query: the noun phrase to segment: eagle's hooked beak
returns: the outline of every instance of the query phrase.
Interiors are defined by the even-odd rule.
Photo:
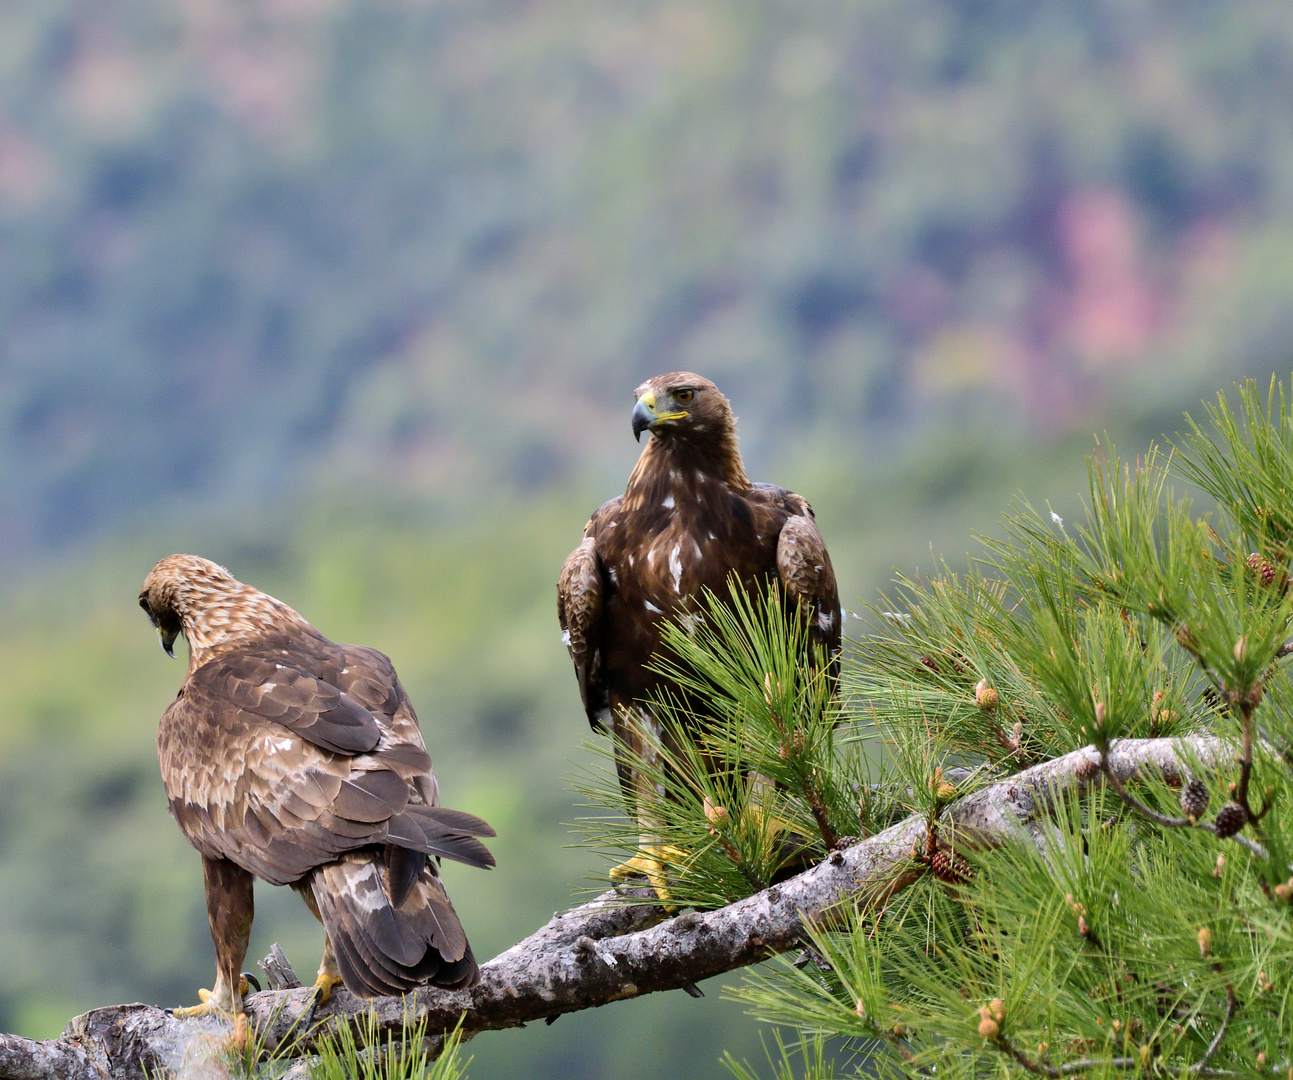
[[[157,631],[161,646],[166,654],[171,658],[176,658],[172,647],[179,632],[178,628],[170,631],[162,625],[145,594],[141,594],[138,602]]]
[[[654,431],[660,423],[683,418],[687,415],[686,411],[677,411],[665,413],[657,413],[655,394],[651,390],[639,397],[632,414],[632,426],[635,440],[640,441],[640,435],[645,430]]]
[[[632,417],[632,428],[636,441],[640,441],[641,432],[649,429],[654,419],[654,395],[649,393],[638,400],[633,410]]]

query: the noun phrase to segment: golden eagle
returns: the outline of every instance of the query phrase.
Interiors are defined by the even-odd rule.
[[[653,377],[638,387],[631,421],[634,435],[651,432],[623,495],[604,504],[587,523],[582,541],[565,561],[558,583],[558,614],[590,725],[611,731],[627,752],[618,762],[620,780],[632,805],[645,782],[631,763],[647,751],[643,737],[674,739],[677,733],[661,731],[649,708],[650,699],[664,692],[686,701],[683,689],[648,666],[660,647],[662,627],[669,620],[694,617],[702,591],[729,598],[733,585],[748,592],[765,589],[773,581],[808,620],[810,642],[821,649],[833,671],[837,671],[843,621],[832,564],[808,503],[800,495],[772,485],[751,483],[743,467],[729,402],[712,382],[692,373],[679,372]],[[612,872],[615,878],[642,871],[664,896],[663,868],[649,822],[639,819],[643,835],[640,855]]]
[[[495,835],[486,823],[469,814],[439,807],[437,785],[412,706],[387,656],[371,648],[333,644],[282,602],[236,580],[223,568],[199,556],[173,555],[155,565],[138,596],[170,656],[175,638],[183,633],[189,648],[189,674],[160,721],[157,742],[162,776],[174,819],[202,857],[207,906],[217,965],[214,991],[200,991],[203,1004],[177,1013],[241,1012],[244,988],[240,973],[253,921],[253,877],[295,888],[325,928],[325,947],[315,986],[320,1001],[340,982],[358,996],[402,993],[424,983],[459,989],[475,983],[479,972],[465,934],[438,876],[440,856],[485,868],[495,861],[477,837]]]

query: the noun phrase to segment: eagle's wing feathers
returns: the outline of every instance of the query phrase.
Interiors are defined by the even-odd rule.
[[[397,681],[384,690],[380,684],[390,662],[373,650],[356,650],[325,673],[326,664],[314,665],[317,674],[305,675],[303,662],[282,651],[236,654],[198,668],[163,718],[159,733],[162,770],[173,813],[189,839],[205,854],[229,859],[276,885],[290,882],[345,853],[365,846],[396,844],[426,856],[442,856],[482,866],[494,861],[476,836],[494,835],[486,824],[471,815],[424,804],[435,799],[434,781],[413,714]],[[409,866],[401,873],[401,888],[413,873]]]
[[[838,668],[838,657],[841,647],[842,617],[836,581],[830,558],[809,504],[799,495],[787,492],[787,502],[792,512],[783,525],[778,538],[776,557],[777,576],[788,597],[799,601],[809,619],[809,639],[825,651],[833,672]]]
[[[603,572],[590,521],[583,540],[564,562],[558,583],[558,614],[563,636],[575,668],[582,701],[590,724],[595,731],[609,726],[609,697],[604,679],[599,634],[604,598]]]
[[[257,652],[242,652],[209,662],[192,673],[188,685],[190,690],[200,688],[240,710],[284,726],[319,747],[339,753],[353,754],[373,750],[381,739],[381,728],[373,712],[341,689],[308,671],[306,658],[294,657],[289,650]]]

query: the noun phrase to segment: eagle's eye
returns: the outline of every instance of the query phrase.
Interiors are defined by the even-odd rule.
[[[688,404],[692,402],[696,395],[696,391],[691,388],[684,388],[676,391],[674,397],[681,404]]]
[[[150,604],[146,595],[140,595],[139,600],[139,605],[143,611],[147,614],[150,620],[156,625],[157,619],[151,608]]]

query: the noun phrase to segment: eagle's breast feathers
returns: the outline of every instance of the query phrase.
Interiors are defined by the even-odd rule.
[[[834,668],[840,648],[842,620],[834,573],[810,506],[801,496],[773,485],[749,483],[741,464],[726,400],[706,380],[682,372],[646,383],[639,391],[638,417],[648,393],[653,407],[672,385],[686,383],[709,397],[693,397],[699,418],[690,422],[687,412],[666,414],[671,423],[653,432],[623,495],[603,505],[588,522],[582,541],[567,560],[558,582],[558,613],[590,723],[608,728],[616,713],[661,688],[663,679],[647,667],[659,649],[664,622],[699,618],[704,594],[727,598],[734,585],[750,593],[774,584],[807,616],[810,638]]]

